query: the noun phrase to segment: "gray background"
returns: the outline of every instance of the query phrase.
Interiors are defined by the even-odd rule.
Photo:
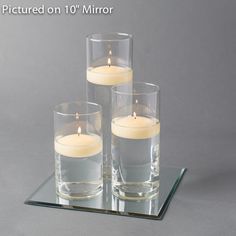
[[[0,234],[4,236],[79,235],[205,235],[236,235],[236,162],[235,158],[236,140],[236,13],[236,0],[136,0],[110,1],[96,1],[97,5],[112,5],[116,8],[113,16],[0,16],[0,187]],[[55,105],[63,101],[85,99],[85,34],[100,31],[115,31],[128,32],[134,34],[134,67],[136,80],[160,83],[161,89],[161,165],[185,166],[189,169],[172,201],[163,221],[154,221],[132,218],[43,208],[24,205],[24,200],[54,169],[53,150],[53,123],[52,110]],[[4,3],[31,6],[33,1],[5,1]],[[67,3],[78,3],[78,1],[51,1],[46,4],[63,6]]]

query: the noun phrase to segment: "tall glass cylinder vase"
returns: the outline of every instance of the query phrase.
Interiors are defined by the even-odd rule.
[[[97,103],[101,105],[103,110],[102,128],[103,132],[103,176],[108,179],[111,175],[111,125],[111,87],[122,83],[123,85],[132,83],[133,76],[132,63],[133,50],[132,47],[133,43],[131,35],[123,33],[106,33],[104,34],[92,34],[87,37],[87,95],[88,101]]]
[[[114,195],[122,199],[138,200],[151,198],[157,196],[159,189],[159,167],[160,145],[159,97],[159,87],[153,84],[138,82],[140,83],[133,83],[133,88],[128,89],[122,85],[114,86],[112,89],[112,123],[111,127],[112,133],[112,190]]]

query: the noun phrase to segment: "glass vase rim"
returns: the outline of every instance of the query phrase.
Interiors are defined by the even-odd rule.
[[[131,40],[133,39],[133,35],[128,33],[120,32],[99,32],[95,33],[92,33],[87,35],[86,38],[87,40],[95,42],[104,42],[102,41],[109,42],[113,42],[120,41]],[[94,36],[106,36],[104,35],[117,36],[121,36],[124,38],[105,39],[107,38],[102,39],[102,38],[99,39]]]
[[[76,117],[77,115],[82,116],[96,115],[97,114],[102,113],[102,106],[96,103],[85,101],[71,101],[67,102],[63,102],[59,104],[55,105],[53,110],[54,114],[60,115],[63,116],[72,116]],[[96,111],[88,112],[83,112],[81,113],[77,112],[71,113],[73,112],[65,112],[59,111],[59,107],[63,106],[64,105],[73,105],[71,104],[82,105],[86,105],[94,107],[94,108],[97,107],[97,109]]]
[[[134,87],[136,84],[139,85],[144,85],[146,86],[155,88],[155,90],[154,91],[140,92],[134,92],[134,91],[132,88],[132,91],[128,92],[121,91],[117,90],[116,89],[120,87],[125,86],[124,84],[113,85],[111,88],[112,92],[115,94],[128,95],[132,96],[133,95],[142,95],[157,94],[159,91],[160,93],[160,86],[152,83],[144,82],[132,82],[132,85],[134,89]]]

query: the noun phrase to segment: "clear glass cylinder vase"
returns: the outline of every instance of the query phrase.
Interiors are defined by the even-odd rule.
[[[159,168],[160,146],[160,123],[159,118],[160,114],[159,109],[159,87],[153,84],[145,83],[139,82],[141,83],[133,83],[133,85],[129,87],[121,85],[115,86],[112,89],[112,120],[111,124],[112,138],[112,190],[114,195],[122,199],[133,199],[137,200],[151,198],[157,195],[159,188]]]
[[[103,161],[104,177],[109,178],[111,175],[111,102],[111,87],[115,85],[121,84],[125,85],[126,84],[132,83],[133,75],[132,65],[133,51],[133,43],[132,36],[124,33],[105,33],[103,34],[92,34],[87,37],[87,97],[88,101],[97,103],[101,105],[103,110],[102,128],[103,132]]]
[[[56,189],[57,195],[65,199],[74,200],[72,199],[89,198],[97,195],[102,191],[103,185],[103,173],[102,168],[103,164],[102,153],[101,111],[101,106],[97,104],[85,102],[72,102],[68,103],[63,103],[55,107],[54,112],[54,138],[55,160],[55,169]]]

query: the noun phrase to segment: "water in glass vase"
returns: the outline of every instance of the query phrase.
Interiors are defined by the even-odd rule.
[[[112,101],[111,94],[111,87],[118,84],[126,84],[126,83],[130,84],[133,75],[132,69],[128,67],[116,66],[111,65],[108,63],[110,65],[95,67],[93,68],[91,67],[87,69],[87,91],[88,101],[96,103],[102,105],[102,120],[103,142],[103,174],[105,178],[111,178],[111,99]]]
[[[64,156],[56,152],[55,153],[56,189],[58,195],[62,197],[62,198],[71,199],[89,198],[98,195],[102,190],[103,183],[102,176],[102,151],[96,154],[88,157],[70,157]]]
[[[140,132],[133,130],[134,132],[129,133],[129,129],[117,127],[115,123],[113,123],[112,128],[113,128],[112,141],[112,186],[114,195],[122,199],[138,200],[151,198],[156,196],[158,194],[159,186],[159,162],[160,152],[159,148],[160,144],[160,137],[159,132],[156,132],[156,127],[159,127],[159,123],[152,128],[148,128],[148,130]],[[148,138],[149,134],[152,136]],[[147,137],[145,137],[146,133]]]

